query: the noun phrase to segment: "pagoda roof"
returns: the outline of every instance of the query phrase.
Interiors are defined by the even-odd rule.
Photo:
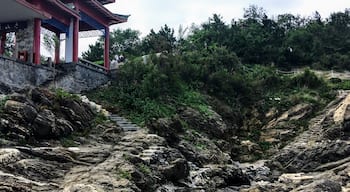
[[[115,2],[115,0],[97,0],[102,4],[116,3]]]
[[[47,13],[41,10],[24,0],[3,0],[0,2],[4,5],[0,7],[0,23],[8,22],[21,21],[34,18],[40,18],[44,19],[46,18],[50,18],[50,14]]]
[[[120,23],[127,22],[129,15],[125,15],[117,14],[113,13],[110,11],[105,7],[104,7],[102,3],[105,2],[116,2],[113,0],[87,0],[83,2],[85,3],[90,7],[94,9],[100,13],[104,18],[108,20],[108,24],[111,25]]]

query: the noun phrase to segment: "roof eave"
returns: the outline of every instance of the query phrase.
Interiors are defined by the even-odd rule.
[[[49,14],[45,12],[40,10],[35,6],[34,6],[26,1],[24,0],[16,0],[16,2],[26,7],[31,9],[36,12],[40,15],[41,15],[45,18],[50,18],[53,17]]]

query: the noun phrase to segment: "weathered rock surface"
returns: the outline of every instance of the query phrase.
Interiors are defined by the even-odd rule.
[[[308,129],[291,141],[281,149],[276,148],[273,156],[269,159],[251,163],[240,163],[232,161],[238,157],[250,161],[259,156],[263,156],[263,150],[256,140],[232,137],[232,129],[214,110],[208,117],[191,108],[180,109],[178,116],[153,120],[148,126],[149,130],[143,129],[133,132],[124,132],[110,121],[100,125],[94,125],[93,129],[87,132],[95,113],[89,106],[79,100],[56,96],[46,90],[34,89],[23,93],[9,95],[0,116],[0,191],[62,191],[66,192],[127,191],[170,191],[235,191],[245,192],[268,191],[350,191],[350,173],[350,96],[342,96],[337,100],[328,105],[324,111],[310,121]],[[304,120],[310,114],[311,106],[299,105],[290,110],[285,118],[276,116],[267,127],[272,130],[287,124],[291,121]],[[76,132],[82,133],[71,135]]]
[[[291,142],[275,154],[264,166],[268,166],[271,170],[269,178],[276,181],[265,179],[263,181],[254,179],[253,186],[249,188],[240,190],[243,192],[258,191],[321,191],[338,192],[350,190],[350,157],[350,143],[347,138],[347,125],[350,101],[350,95],[348,94],[339,95],[338,99],[328,105],[324,111],[309,122],[309,128],[298,136]]]
[[[21,94],[15,93],[12,94],[7,97],[3,108],[3,111],[0,116],[1,121],[0,128],[1,133],[10,138],[25,140],[36,139],[45,139],[58,138],[69,135],[74,131],[81,131],[88,128],[90,123],[94,116],[94,112],[90,108],[90,107],[77,99],[60,97],[51,93],[46,90],[37,88],[25,92]]]

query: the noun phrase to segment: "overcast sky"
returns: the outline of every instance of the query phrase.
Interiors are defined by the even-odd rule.
[[[106,6],[108,9],[115,13],[131,15],[128,22],[126,23],[113,26],[112,28],[117,28],[119,27],[124,29],[129,28],[139,30],[143,36],[147,35],[152,28],[157,31],[165,24],[177,30],[181,24],[185,27],[189,26],[193,23],[198,24],[205,22],[215,13],[220,14],[226,23],[229,23],[233,19],[243,18],[243,9],[249,7],[249,5],[256,5],[264,8],[267,12],[268,16],[271,16],[286,13],[291,13],[295,15],[299,14],[302,16],[309,16],[317,10],[323,18],[328,17],[332,12],[343,11],[347,8],[350,8],[350,0],[264,0],[172,0],[115,0],[117,2]],[[88,48],[87,44],[92,44],[97,38],[91,38],[89,39],[85,39],[81,45],[80,44],[80,53]]]

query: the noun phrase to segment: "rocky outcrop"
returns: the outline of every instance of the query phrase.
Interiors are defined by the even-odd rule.
[[[107,121],[99,125],[92,125],[90,120],[94,118],[95,113],[87,104],[74,97],[63,95],[55,95],[46,90],[34,89],[20,94],[12,94],[5,97],[6,101],[0,114],[0,143],[3,147],[0,151],[0,191],[89,191],[160,191],[236,191],[245,192],[268,191],[350,191],[350,145],[348,141],[350,134],[350,109],[348,99],[340,98],[326,107],[326,109],[308,122],[309,127],[291,141],[295,133],[286,140],[287,145],[281,148],[276,147],[275,152],[269,159],[248,163],[235,162],[236,159],[251,161],[265,156],[262,142],[253,139],[236,137],[231,134],[235,131],[216,112],[202,114],[191,108],[180,109],[179,114],[169,118],[155,119],[145,128],[130,132],[125,132],[111,121]],[[312,107],[307,105],[297,105],[281,116],[276,114],[269,117],[272,121],[263,130],[277,129],[291,121],[304,120],[308,118]],[[89,126],[93,126],[91,130],[85,131]],[[71,134],[79,131],[82,134]]]
[[[209,138],[217,138],[224,139],[229,135],[227,134],[230,130],[230,129],[225,123],[220,115],[215,112],[216,111],[210,110],[207,115],[203,115],[198,111],[191,108],[184,108],[179,111],[179,115],[182,120],[188,124],[197,131],[202,132],[207,134]]]
[[[49,92],[43,89],[33,89],[20,94],[16,93],[12,94],[7,97],[3,108],[3,111],[0,115],[0,130],[6,137],[24,140],[39,139],[45,139],[58,138],[69,135],[74,131],[81,131],[89,128],[89,125],[94,116],[94,112],[90,108],[90,107],[77,99],[60,97]]]
[[[255,182],[252,187],[242,190],[243,192],[254,191],[331,191],[337,192],[350,190],[349,184],[350,180],[349,171],[350,173],[350,144],[347,138],[347,117],[349,113],[350,95],[340,95],[340,98],[329,104],[323,112],[314,118],[310,120],[309,128],[298,136],[291,142],[275,154],[264,166],[268,166],[271,169],[270,180]]]

